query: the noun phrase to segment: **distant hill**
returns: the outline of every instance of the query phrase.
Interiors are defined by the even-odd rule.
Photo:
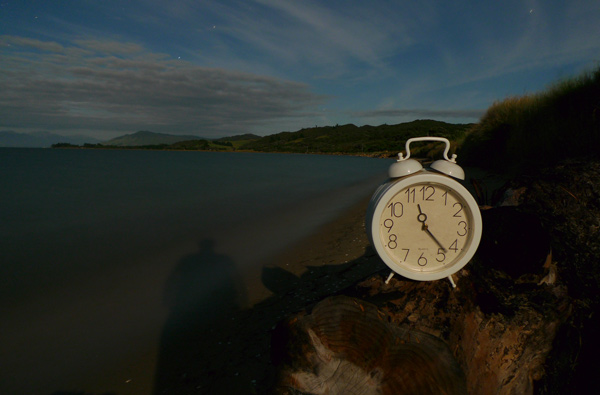
[[[412,137],[431,136],[445,137],[455,144],[464,138],[467,131],[473,124],[454,124],[432,120],[416,120],[416,121],[391,125],[384,124],[377,126],[366,125],[361,127],[351,124],[308,128],[293,132],[283,132],[263,137],[252,134],[237,135],[215,139],[200,138],[196,136],[164,134],[144,131],[126,135],[94,145],[88,144],[83,148],[125,148],[165,150],[240,151],[308,153],[341,154],[391,157],[404,150],[406,140]],[[430,143],[411,147],[411,153],[416,156],[426,157],[440,154],[444,147],[440,144]],[[56,145],[55,148],[73,148],[65,145]]]
[[[103,142],[102,145],[119,146],[145,146],[177,143],[182,141],[202,139],[200,137],[191,135],[175,135],[151,132],[147,131],[139,131],[135,133],[122,136]]]
[[[294,132],[283,132],[263,137],[247,143],[238,148],[245,150],[263,151],[267,152],[332,153],[368,154],[381,153],[396,153],[404,150],[406,140],[413,137],[428,136],[434,136],[445,137],[452,141],[461,140],[472,124],[454,124],[432,120],[417,120],[411,122],[389,125],[372,126],[368,125],[359,127],[352,124],[310,128],[304,129]],[[423,152],[429,152],[429,148],[425,148]]]
[[[46,132],[19,133],[12,131],[0,131],[0,147],[13,147],[36,148],[47,148],[58,143],[64,143],[78,145],[87,143],[94,144],[98,143],[101,141],[94,138],[80,135],[71,136],[67,136]]]

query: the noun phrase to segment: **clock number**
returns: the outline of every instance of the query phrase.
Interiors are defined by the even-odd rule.
[[[394,234],[390,234],[388,242],[388,248],[393,249],[395,249],[397,246],[397,236]]]
[[[442,262],[446,259],[445,250],[441,248],[438,248],[438,252],[437,253],[438,257],[436,257],[436,261],[441,262]],[[440,254],[442,256],[440,260],[439,258]]]
[[[411,201],[411,195],[412,197],[412,203],[415,203],[416,188],[408,188],[405,193],[407,196],[407,203],[410,203]]]
[[[391,203],[386,207],[390,208],[390,215],[397,218],[402,217],[403,213],[403,204],[399,202],[395,202],[397,203]]]
[[[451,245],[449,248],[449,250],[453,250],[456,253],[458,251],[457,240],[458,242],[457,238]]]
[[[406,261],[410,250],[405,248],[404,248],[401,250],[406,251],[405,258],[404,256],[404,261]]]
[[[434,199],[432,198],[435,193],[435,188],[432,186],[423,186],[420,190],[421,193],[422,191],[422,200],[425,201],[434,201]]]
[[[388,230],[388,234],[390,232],[394,224],[393,220],[389,219],[386,219],[383,224],[385,228],[389,229]]]
[[[458,211],[452,216],[454,217],[461,217],[461,215],[460,214],[463,209],[463,205],[461,203],[457,202],[453,204],[453,207],[456,207],[458,204],[459,208]]]
[[[424,252],[422,252],[422,253],[418,259],[417,262],[419,266],[426,266],[427,262],[427,261],[426,257],[422,256],[424,255]]]
[[[468,233],[467,224],[465,221],[460,221],[458,224],[459,226],[462,225],[462,228],[457,231],[457,234],[462,237],[463,236],[464,236]]]
[[[448,191],[445,191],[442,195],[443,198],[444,196],[444,203],[445,207],[447,205]]]

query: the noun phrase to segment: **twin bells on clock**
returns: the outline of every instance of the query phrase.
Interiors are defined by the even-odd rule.
[[[420,162],[414,159],[410,159],[410,143],[420,141],[438,141],[446,143],[446,147],[444,153],[443,152],[444,159],[434,161],[430,166],[430,168],[439,172],[464,181],[465,175],[464,171],[456,162],[456,154],[453,154],[451,158],[448,158],[448,154],[450,147],[450,143],[446,138],[436,137],[421,137],[419,138],[412,138],[406,141],[406,157],[401,153],[398,154],[399,160],[390,166],[389,171],[389,177],[393,179],[406,176],[421,171],[423,167]]]

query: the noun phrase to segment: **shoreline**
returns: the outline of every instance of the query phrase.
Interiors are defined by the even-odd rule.
[[[358,259],[366,254],[369,244],[365,228],[365,220],[366,210],[371,196],[363,198],[332,221],[321,226],[314,232],[291,246],[272,260],[271,265],[283,268],[298,276],[305,274],[309,267],[319,267],[327,265],[341,265]]]

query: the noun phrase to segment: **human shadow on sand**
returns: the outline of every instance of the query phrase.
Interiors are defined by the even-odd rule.
[[[228,271],[227,267],[233,264],[228,258],[217,254],[209,247],[204,246],[199,253],[183,259],[169,282],[167,295],[170,302],[171,312],[162,337],[159,363],[156,378],[155,394],[257,394],[268,393],[275,377],[272,362],[271,337],[272,331],[281,320],[328,296],[334,295],[349,287],[359,279],[384,269],[385,265],[374,257],[374,252],[368,249],[362,257],[343,264],[308,266],[302,276],[297,276],[278,266],[264,267],[262,273],[262,282],[274,295],[248,309],[240,310],[233,299],[236,274]],[[209,298],[196,287],[213,287],[216,283],[211,277],[221,277],[221,284]],[[220,266],[216,274],[212,274],[215,265]],[[199,299],[210,304],[198,303]]]
[[[205,358],[215,354],[214,348],[222,344],[224,340],[222,334],[228,332],[233,314],[239,310],[238,303],[244,300],[234,262],[227,256],[215,252],[213,240],[205,239],[199,243],[199,251],[181,259],[166,283],[164,298],[169,310],[169,314],[161,336],[159,354],[155,379],[155,394],[187,393],[192,390],[196,393],[208,393],[206,382],[212,371],[219,368],[219,363],[212,358]]]

